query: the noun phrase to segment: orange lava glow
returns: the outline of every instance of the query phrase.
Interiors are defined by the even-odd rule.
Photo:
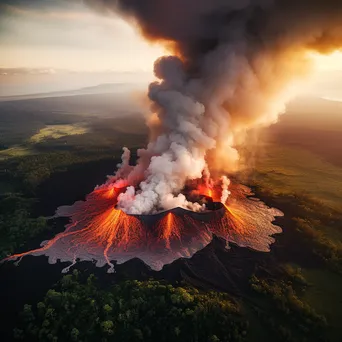
[[[224,206],[226,209],[226,215],[227,217],[231,222],[234,227],[235,230],[239,232],[239,234],[244,234],[244,224],[245,224],[242,218],[243,216],[243,214],[239,213],[238,209],[227,206],[229,205],[224,204]]]
[[[212,198],[213,194],[213,189],[209,187],[204,184],[200,184],[197,186],[197,190],[200,195],[204,195]]]
[[[171,248],[170,242],[171,238],[175,238],[179,240],[181,239],[181,233],[180,229],[182,222],[179,222],[181,221],[177,219],[177,216],[170,212],[167,215],[162,218],[158,225],[159,230],[161,230],[161,237],[165,242],[165,244],[166,248],[170,250]]]
[[[280,212],[275,209],[270,209],[261,202],[249,199],[250,193],[247,188],[240,186],[233,187],[229,202],[220,207],[216,202],[216,209],[200,213],[192,213],[180,208],[168,212],[155,215],[144,215],[132,216],[116,208],[118,197],[126,188],[115,188],[110,184],[106,184],[94,190],[84,201],[80,201],[71,206],[59,207],[56,213],[56,217],[69,217],[70,221],[64,232],[57,235],[49,241],[43,243],[40,248],[10,256],[4,260],[18,260],[27,255],[47,255],[51,264],[59,260],[72,263],[62,271],[67,272],[79,260],[97,261],[97,266],[101,267],[105,265],[109,266],[108,273],[114,272],[114,260],[118,263],[122,263],[137,256],[157,271],[165,265],[181,257],[189,257],[210,243],[213,234],[226,240],[231,241],[239,245],[251,247],[263,251],[269,251],[269,246],[274,240],[270,235],[281,232],[280,228],[271,223],[275,216],[282,216]],[[206,187],[201,185],[195,188],[197,193],[206,194],[216,201],[220,196],[220,191],[218,187]]]
[[[243,223],[243,222],[242,218],[238,216],[237,211],[238,210],[228,207],[228,205],[224,204],[224,206],[226,209],[229,215],[235,219],[237,221],[241,223]]]
[[[68,231],[71,229],[67,229],[66,231],[57,235],[52,239],[50,240],[40,248],[35,250],[31,250],[23,253],[14,254],[4,259],[4,261],[9,260],[14,260],[19,259],[19,262],[23,256],[31,255],[34,252],[42,252],[46,251],[51,247],[59,240],[66,237],[79,233],[81,231]]]
[[[127,215],[123,211],[115,209],[116,199],[119,192],[114,188],[108,189],[96,189],[88,197],[91,201],[93,205],[82,206],[80,212],[73,213],[73,220],[67,227],[66,231],[57,235],[56,237],[49,241],[42,247],[38,249],[10,256],[5,260],[11,260],[20,259],[24,256],[32,254],[40,254],[55,245],[59,240],[69,238],[69,244],[68,253],[76,255],[78,250],[86,247],[90,253],[95,250],[102,249],[104,258],[109,266],[113,267],[108,256],[109,251],[114,250],[124,251],[128,244],[133,244],[140,241],[142,224],[134,217]],[[81,225],[83,229],[73,229]]]

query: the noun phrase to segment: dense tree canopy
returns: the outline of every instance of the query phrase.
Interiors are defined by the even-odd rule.
[[[226,294],[211,292],[202,293],[192,288],[175,287],[152,280],[144,282],[134,281],[125,282],[106,291],[98,289],[93,275],[84,282],[78,280],[79,276],[76,270],[73,275],[67,275],[61,281],[57,290],[49,290],[44,299],[34,307],[26,305],[22,313],[23,327],[14,331],[17,338],[29,339],[39,341],[129,341],[184,341],[188,342],[229,341],[242,341],[246,338],[248,325],[239,312],[239,307],[231,301]]]
[[[23,197],[14,194],[3,197],[0,201],[0,234],[1,238],[0,247],[0,259],[15,252],[26,242],[31,238],[48,228],[46,221],[43,217],[32,218],[30,212],[32,204],[32,200],[23,198]]]

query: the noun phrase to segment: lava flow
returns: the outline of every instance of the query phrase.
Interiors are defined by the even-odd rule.
[[[193,212],[181,208],[177,208],[151,215],[129,215],[116,207],[119,195],[124,192],[126,188],[116,188],[108,183],[87,196],[85,201],[80,201],[71,206],[65,206],[58,208],[55,217],[70,217],[70,222],[66,227],[65,232],[59,234],[51,240],[43,242],[40,248],[23,253],[10,256],[4,260],[16,260],[28,255],[38,256],[43,255],[48,256],[50,264],[59,261],[72,263],[62,271],[67,273],[71,266],[75,265],[76,261],[95,261],[98,268],[108,264],[108,273],[114,272],[114,261],[120,264],[136,257],[141,259],[154,270],[160,270],[163,266],[183,257],[188,258],[211,242],[213,234],[225,239],[227,243],[232,242],[240,246],[248,247],[261,251],[268,251],[270,244],[274,241],[271,235],[281,232],[280,228],[272,224],[274,217],[282,215],[278,210],[269,208],[259,200],[249,198],[252,194],[248,188],[240,185],[233,185],[232,192],[228,205],[214,202],[208,198],[209,190],[204,191],[203,199],[206,203],[208,209],[201,212]],[[215,188],[209,189],[215,197],[220,197]],[[198,189],[192,192],[198,195]]]

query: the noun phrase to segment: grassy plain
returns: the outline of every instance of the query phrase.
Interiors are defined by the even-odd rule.
[[[71,124],[69,125],[48,125],[45,127],[39,130],[39,132],[32,136],[29,140],[29,142],[34,143],[39,143],[47,139],[57,139],[68,136],[75,135],[81,135],[86,133],[90,130],[84,125],[80,124]]]
[[[335,210],[342,210],[342,168],[329,163],[320,156],[305,149],[300,147],[291,146],[274,143],[266,143],[261,146],[263,152],[256,161],[256,172],[255,176],[256,180],[261,186],[272,188],[273,194],[286,195],[296,193],[305,194],[315,200],[319,201]]]
[[[29,146],[25,146],[15,145],[9,148],[1,150],[0,151],[0,161],[3,160],[10,158],[18,158],[34,154],[34,152]]]

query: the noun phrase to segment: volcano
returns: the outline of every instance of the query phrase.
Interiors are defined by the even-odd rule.
[[[71,263],[62,272],[68,272],[77,261],[94,261],[99,268],[107,265],[107,271],[112,274],[115,270],[115,263],[120,264],[135,258],[139,258],[154,270],[159,271],[163,266],[181,258],[190,258],[198,251],[202,249],[212,241],[214,235],[225,240],[228,249],[230,241],[242,247],[247,247],[260,251],[267,252],[274,241],[273,235],[281,232],[281,228],[272,223],[276,216],[283,216],[279,210],[267,207],[264,203],[253,197],[250,189],[242,185],[235,184],[231,185],[231,193],[228,205],[214,200],[217,196],[215,187],[208,191],[214,196],[202,195],[192,191],[185,191],[191,197],[196,196],[200,206],[204,207],[203,211],[195,212],[179,207],[149,215],[130,215],[117,208],[118,198],[126,189],[113,187],[110,182],[94,190],[84,201],[80,201],[70,206],[63,206],[58,209],[54,218],[69,217],[70,221],[64,232],[57,235],[51,240],[43,242],[38,249],[10,256],[5,260],[18,260],[27,255],[39,256],[46,255],[51,264],[61,261]]]

